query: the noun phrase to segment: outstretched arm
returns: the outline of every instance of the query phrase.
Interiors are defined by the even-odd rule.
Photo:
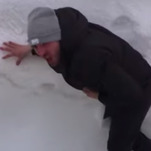
[[[22,62],[23,58],[25,58],[31,51],[32,53],[33,54],[37,54],[33,52],[35,51],[32,51],[34,49],[29,45],[23,45],[13,42],[9,41],[11,42],[5,42],[4,41],[3,46],[0,47],[0,50],[5,51],[6,51],[9,53],[2,58],[4,59],[8,59],[6,58],[15,57],[13,56],[17,57],[16,65],[18,65]]]

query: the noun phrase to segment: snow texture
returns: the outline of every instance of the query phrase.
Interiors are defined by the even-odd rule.
[[[71,87],[63,80],[62,76],[54,72],[47,64],[44,60],[34,56],[30,56],[24,60],[20,66],[15,65],[16,58],[12,58],[5,60],[0,59],[0,141],[0,151],[51,151],[106,151],[107,142],[109,127],[109,119],[103,120],[104,106],[99,101],[88,98],[81,92]],[[150,8],[151,4],[151,0],[145,0],[141,1],[135,0],[85,0],[28,0],[24,1],[16,0],[0,0],[0,45],[5,41],[11,40],[22,44],[27,43],[27,37],[26,33],[27,23],[27,16],[32,9],[41,6],[46,6],[54,8],[69,6],[73,7],[81,11],[90,21],[104,26],[127,41],[145,57],[147,61],[151,64],[151,22],[150,18],[151,10]],[[151,112],[149,111],[143,124],[142,131],[149,137],[151,137]],[[0,57],[5,56],[4,52],[0,52]]]

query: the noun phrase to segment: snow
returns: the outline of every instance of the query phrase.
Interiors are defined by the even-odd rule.
[[[46,151],[50,150],[57,151],[106,151],[106,145],[108,136],[109,124],[108,118],[104,122],[102,119],[104,112],[104,106],[99,101],[88,98],[81,92],[71,87],[63,80],[62,76],[56,73],[49,67],[45,61],[40,58],[31,55],[22,62],[20,66],[15,65],[16,58],[11,58],[6,60],[0,59],[0,122],[0,150],[11,151],[28,151]],[[102,25],[123,38],[127,41],[143,55],[151,65],[151,30],[150,9],[151,1],[149,0],[140,1],[134,0],[107,0],[109,1],[101,0],[81,0],[83,1],[75,0],[28,0],[24,1],[14,0],[0,0],[0,45],[5,41],[10,40],[21,43],[26,43],[27,41],[26,29],[27,25],[27,16],[30,11],[36,7],[41,6],[46,6],[54,8],[69,6],[73,7],[79,10],[91,21]],[[142,127],[143,132],[148,136],[151,137],[151,132],[150,128],[151,124],[151,112],[148,113]],[[0,57],[4,56],[4,52],[0,52]]]

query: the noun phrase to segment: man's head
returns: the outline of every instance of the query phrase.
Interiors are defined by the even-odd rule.
[[[61,31],[58,19],[56,15],[54,10],[50,8],[46,7],[38,7],[31,12],[28,17],[28,41],[32,47],[33,46],[34,46],[38,55],[46,59],[50,65],[55,66],[59,62],[60,56],[60,46],[59,42],[61,39]]]
[[[60,43],[57,41],[53,41],[55,42],[49,42],[41,44],[36,44],[38,45],[33,46],[37,54],[41,57],[47,60],[48,63],[53,67],[54,67],[59,63],[60,59]]]

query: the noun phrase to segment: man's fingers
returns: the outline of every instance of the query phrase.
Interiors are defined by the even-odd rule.
[[[11,49],[7,47],[0,47],[0,50],[5,51],[9,51],[10,53]]]
[[[2,59],[6,59],[11,57],[15,55],[12,54],[9,54],[3,57],[2,58]]]
[[[14,48],[14,45],[13,45],[8,42],[4,42],[3,45],[11,48]]]
[[[10,41],[8,43],[13,46],[20,46],[20,45],[14,42]]]
[[[22,59],[23,58],[19,58],[16,63],[16,65],[19,65],[21,63]]]
[[[2,47],[0,47],[0,50],[4,50],[4,48]]]
[[[1,47],[0,48],[1,50],[6,51],[12,51],[10,50],[14,49],[19,46],[19,45],[13,42],[9,41],[10,42],[3,42],[3,45],[5,46]]]

